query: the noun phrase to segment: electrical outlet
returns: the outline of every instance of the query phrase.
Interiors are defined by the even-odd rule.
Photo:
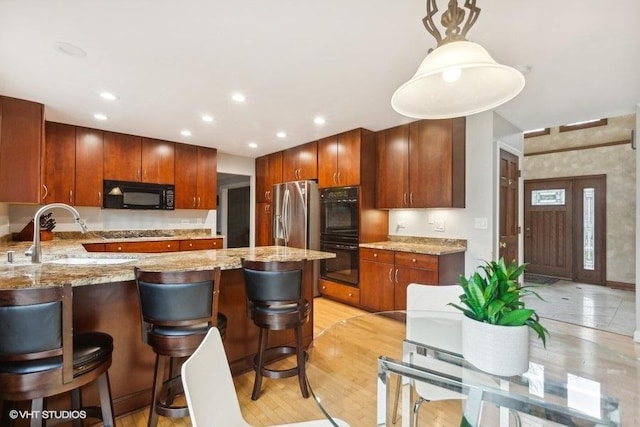
[[[434,231],[443,232],[445,231],[445,221],[442,219],[436,219],[434,222]]]
[[[488,221],[486,217],[481,217],[479,218],[475,218],[474,221],[474,227],[477,229],[487,229],[488,227]]]

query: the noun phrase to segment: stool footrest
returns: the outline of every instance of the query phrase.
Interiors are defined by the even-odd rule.
[[[178,405],[173,402],[176,396],[183,396],[184,392],[181,379],[181,375],[168,380],[163,383],[160,393],[161,398],[156,403],[155,408],[156,414],[167,417],[185,417],[189,415],[187,404]]]
[[[274,363],[285,358],[281,356],[291,356],[296,355],[296,348],[292,346],[277,346],[266,349],[264,355],[266,361],[265,364],[270,363]],[[264,366],[261,371],[261,375],[269,378],[276,379],[286,378],[298,375],[300,370],[299,366],[286,369],[271,369]],[[258,358],[257,354],[254,358],[254,371],[257,370],[257,360]],[[308,359],[308,353],[304,351],[305,363]]]

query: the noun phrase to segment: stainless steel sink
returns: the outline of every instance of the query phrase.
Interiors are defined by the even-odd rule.
[[[105,265],[120,264],[130,262],[135,260],[137,258],[114,258],[92,257],[66,257],[57,259],[46,261],[46,263],[67,265]]]

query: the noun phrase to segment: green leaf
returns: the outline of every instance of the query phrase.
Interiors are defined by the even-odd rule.
[[[529,309],[518,309],[512,311],[506,312],[499,320],[498,324],[505,326],[520,326],[525,325],[527,320],[531,317],[535,310]]]
[[[467,421],[466,417],[462,416],[464,417],[461,420],[460,427],[473,427],[473,425]]]

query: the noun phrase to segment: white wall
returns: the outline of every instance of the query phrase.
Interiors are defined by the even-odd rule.
[[[636,237],[635,248],[636,268],[635,270],[636,284],[639,277],[640,279],[640,262],[638,262],[638,251],[640,247],[640,227],[638,226],[640,223],[640,156],[636,155],[636,208],[635,217],[636,219],[635,224],[636,224],[635,231]],[[640,342],[640,293],[636,285],[636,327],[634,334],[634,341]],[[640,135],[637,134],[640,132],[640,104],[637,104],[636,109],[636,117],[635,134],[636,148],[640,139]]]
[[[523,147],[521,131],[493,112],[483,112],[466,118],[466,207],[462,209],[411,209],[390,211],[389,235],[463,239],[467,240],[467,250],[465,256],[465,275],[470,276],[480,264],[495,258],[497,251],[498,217],[498,173],[499,145],[504,146],[518,154]],[[434,226],[436,221],[444,221],[444,232],[435,231]],[[477,227],[475,222],[484,222],[486,219],[486,228]]]

